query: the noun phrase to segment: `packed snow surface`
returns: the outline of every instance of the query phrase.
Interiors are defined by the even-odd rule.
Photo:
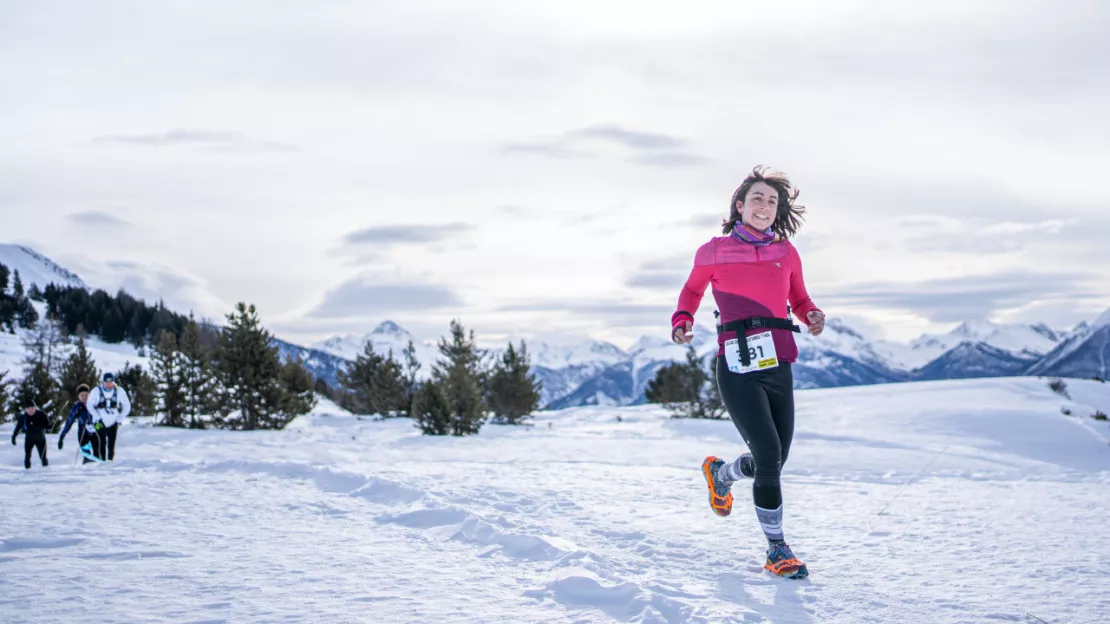
[[[735,512],[725,519],[711,513],[698,465],[708,453],[733,457],[745,449],[730,421],[673,421],[658,407],[580,408],[540,414],[532,427],[487,426],[471,438],[424,438],[405,420],[378,422],[351,416],[326,403],[281,432],[181,431],[133,423],[122,428],[114,464],[75,466],[73,433],[61,452],[50,437],[50,467],[23,470],[21,445],[0,451],[0,621],[8,623],[133,622],[707,622],[1050,622],[1104,622],[1110,610],[1106,561],[1110,559],[1110,524],[1105,520],[1110,481],[1110,426],[1090,418],[1097,408],[1110,413],[1110,385],[1068,380],[1070,399],[1051,392],[1042,378],[1009,378],[800,391],[795,442],[784,472],[785,531],[797,555],[808,563],[812,577],[801,582],[773,578],[761,569],[764,545],[745,483],[738,485]]]

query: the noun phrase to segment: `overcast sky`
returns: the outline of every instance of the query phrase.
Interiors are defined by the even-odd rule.
[[[1110,165],[1110,2],[642,2],[277,1],[99,2],[34,0],[0,2],[0,240],[31,245],[96,285],[123,288],[216,318],[241,300],[257,303],[265,323],[282,337],[309,342],[343,331],[362,333],[391,318],[425,339],[442,334],[455,317],[487,340],[552,332],[609,339],[624,347],[644,333],[667,337],[670,314],[697,247],[718,233],[731,193],[754,164],[784,169],[800,188],[809,216],[797,238],[810,291],[818,305],[869,334],[904,339],[966,320],[1043,321],[1062,329],[1110,307],[1110,190],[1104,182]]]

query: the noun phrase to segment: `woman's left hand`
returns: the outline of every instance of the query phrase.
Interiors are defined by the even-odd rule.
[[[806,316],[809,333],[814,336],[819,336],[823,331],[825,323],[825,317],[824,313],[818,310],[811,310]]]

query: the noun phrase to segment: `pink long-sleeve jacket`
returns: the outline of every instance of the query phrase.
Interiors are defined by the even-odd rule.
[[[808,313],[818,309],[807,293],[803,278],[801,262],[796,248],[786,239],[761,247],[739,240],[731,235],[712,238],[698,249],[692,270],[679,296],[677,310],[672,317],[672,332],[686,321],[692,322],[708,285],[712,283],[714,297],[719,310],[721,323],[757,316],[786,318],[788,301],[793,315],[804,322]],[[795,362],[798,352],[792,331],[772,328],[775,347],[781,362]],[[736,336],[736,332],[724,332],[718,336],[718,355],[723,354],[725,341]],[[768,330],[756,328],[745,332],[749,335]]]

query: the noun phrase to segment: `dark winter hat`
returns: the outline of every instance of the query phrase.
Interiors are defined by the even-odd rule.
[[[103,376],[102,381],[114,381],[114,374],[110,372],[106,372]]]
[[[90,392],[90,389],[88,385],[84,384],[81,384],[77,387],[76,391],[78,395],[79,394],[83,392]]]

